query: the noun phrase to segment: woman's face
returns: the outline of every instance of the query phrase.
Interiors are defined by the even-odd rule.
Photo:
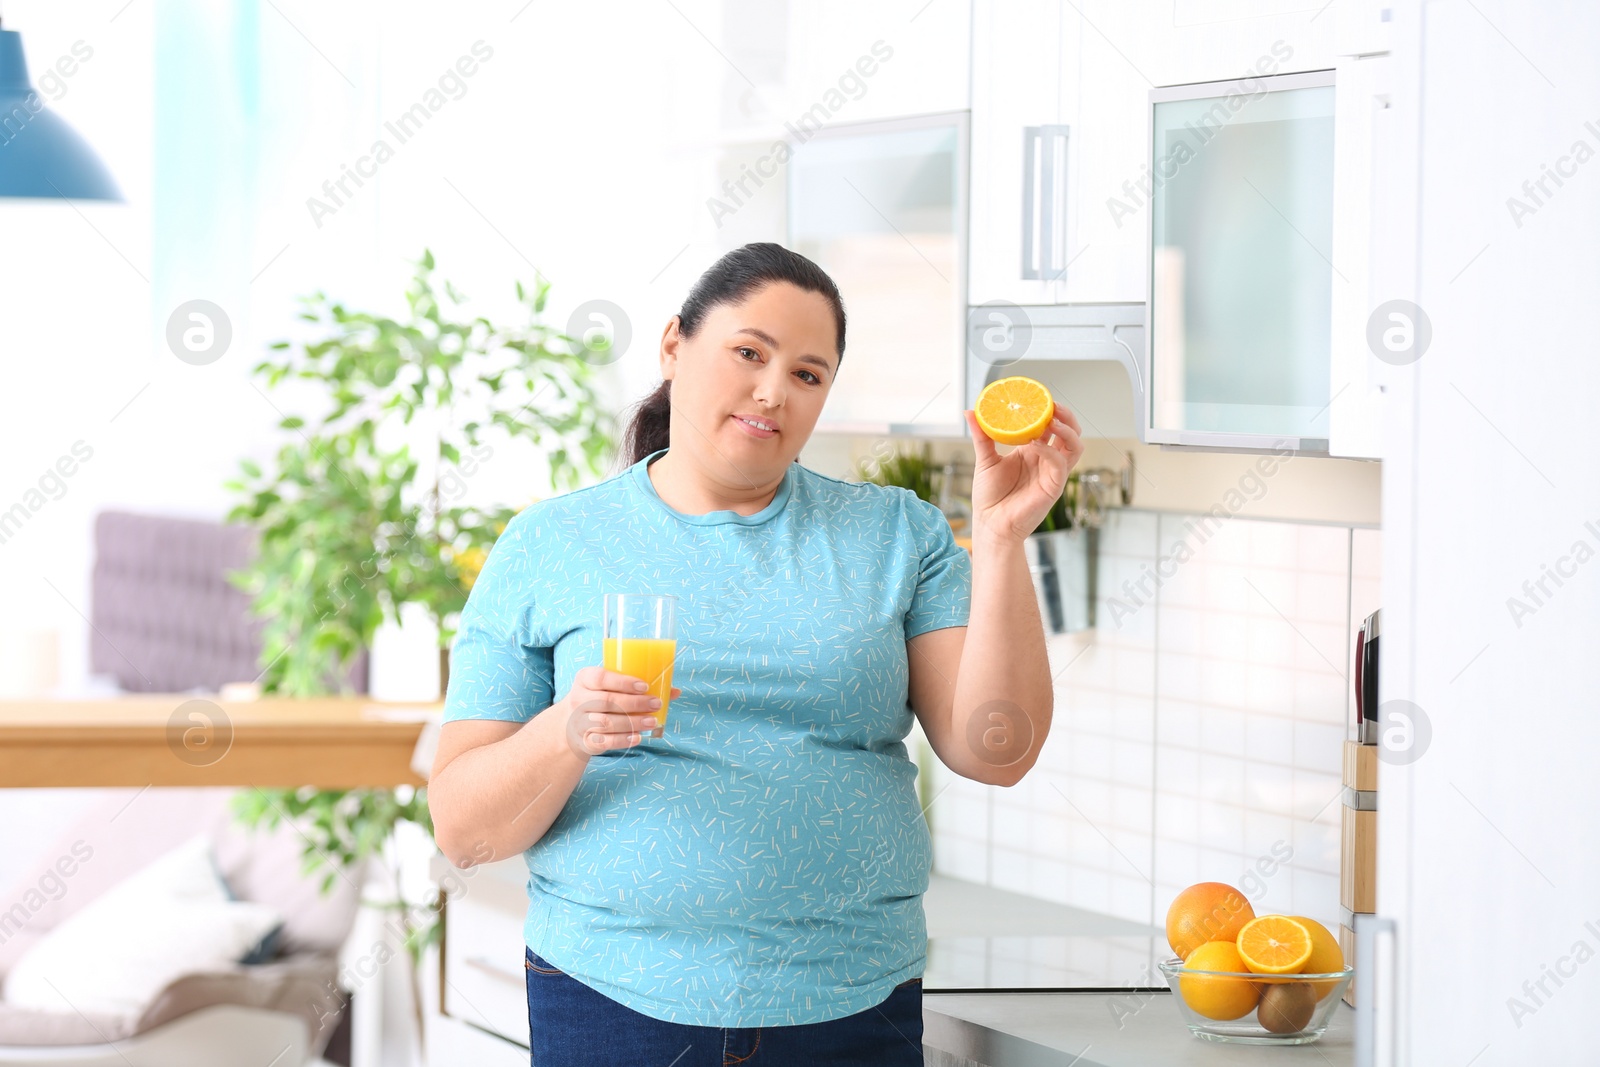
[[[662,376],[672,380],[671,439],[729,485],[761,484],[779,478],[805,445],[822,409],[838,367],[835,317],[825,297],[785,282],[768,283],[738,304],[719,304],[708,311],[694,337],[685,338],[678,332],[676,316],[667,326],[661,346]],[[755,419],[774,429],[771,433],[749,425],[743,419]]]

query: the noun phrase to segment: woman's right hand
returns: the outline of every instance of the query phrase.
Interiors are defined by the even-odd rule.
[[[657,699],[641,689],[643,682],[638,678],[597,666],[580,669],[564,701],[569,710],[567,735],[575,751],[587,757],[640,744],[642,736],[661,725],[656,718],[661,709],[652,706]],[[682,690],[672,687],[671,695],[676,698]]]

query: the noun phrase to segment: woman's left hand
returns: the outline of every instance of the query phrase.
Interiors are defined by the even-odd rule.
[[[972,433],[975,457],[971,499],[974,537],[992,535],[1019,541],[1031,535],[1064,492],[1067,477],[1083,454],[1079,423],[1069,409],[1057,402],[1053,420],[1042,437],[1015,448],[1003,457],[997,453],[995,442],[983,432],[970,408],[964,414]]]

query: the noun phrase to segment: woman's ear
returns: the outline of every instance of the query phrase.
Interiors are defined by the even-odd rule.
[[[665,326],[661,340],[659,357],[662,380],[669,380],[674,377],[678,353],[683,340],[679,331],[679,316],[673,316]]]

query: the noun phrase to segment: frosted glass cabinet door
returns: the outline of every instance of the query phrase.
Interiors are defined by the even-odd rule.
[[[1150,227],[1150,331],[1151,402],[1149,440],[1170,443],[1269,447],[1286,438],[1307,451],[1327,451],[1331,339],[1334,106],[1333,72],[1309,73],[1152,90],[1151,170],[1155,177]]]
[[[862,431],[964,433],[962,356],[964,347],[966,112],[828,128],[795,147],[788,178],[789,246],[818,263],[838,284],[846,306],[848,326],[845,357],[816,429]]]

